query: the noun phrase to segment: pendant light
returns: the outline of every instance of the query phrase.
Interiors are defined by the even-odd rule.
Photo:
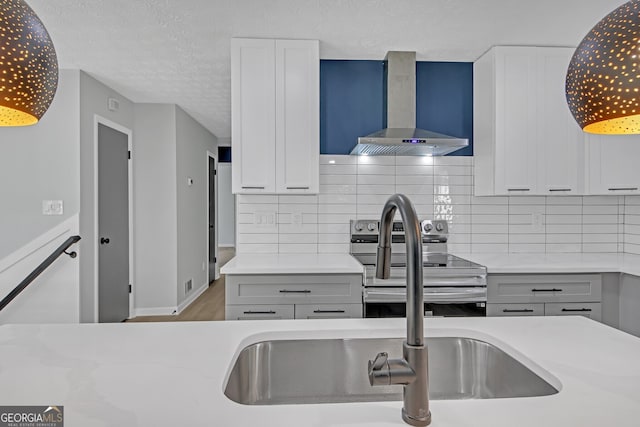
[[[24,0],[0,0],[0,126],[22,126],[35,124],[48,109],[56,92],[58,80],[58,67],[56,53],[49,35],[41,21]]]

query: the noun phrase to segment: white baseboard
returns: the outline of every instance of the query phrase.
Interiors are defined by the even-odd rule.
[[[220,244],[219,242],[218,247],[221,248],[233,248],[237,245],[233,244]]]
[[[203,293],[206,291],[210,284],[206,283],[194,291],[181,303],[178,306],[177,312],[180,313],[185,309]]]
[[[143,316],[158,316],[177,315],[177,307],[152,307],[148,308],[136,308],[134,312],[134,317]]]

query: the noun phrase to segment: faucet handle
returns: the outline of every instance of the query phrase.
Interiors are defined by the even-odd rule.
[[[369,360],[368,363],[368,373],[369,381],[372,386],[377,385],[390,385],[390,370],[388,360],[388,353],[384,352],[379,352],[373,361]]]
[[[382,369],[384,366],[388,361],[388,353],[386,352],[379,352],[373,361],[369,361],[369,371],[376,371]]]

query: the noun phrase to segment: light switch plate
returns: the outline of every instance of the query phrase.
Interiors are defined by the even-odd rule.
[[[42,200],[42,215],[63,215],[63,200]]]

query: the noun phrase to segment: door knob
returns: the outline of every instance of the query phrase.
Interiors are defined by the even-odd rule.
[[[108,238],[104,238],[103,236],[100,240],[100,244],[108,244],[110,243],[110,239]]]

